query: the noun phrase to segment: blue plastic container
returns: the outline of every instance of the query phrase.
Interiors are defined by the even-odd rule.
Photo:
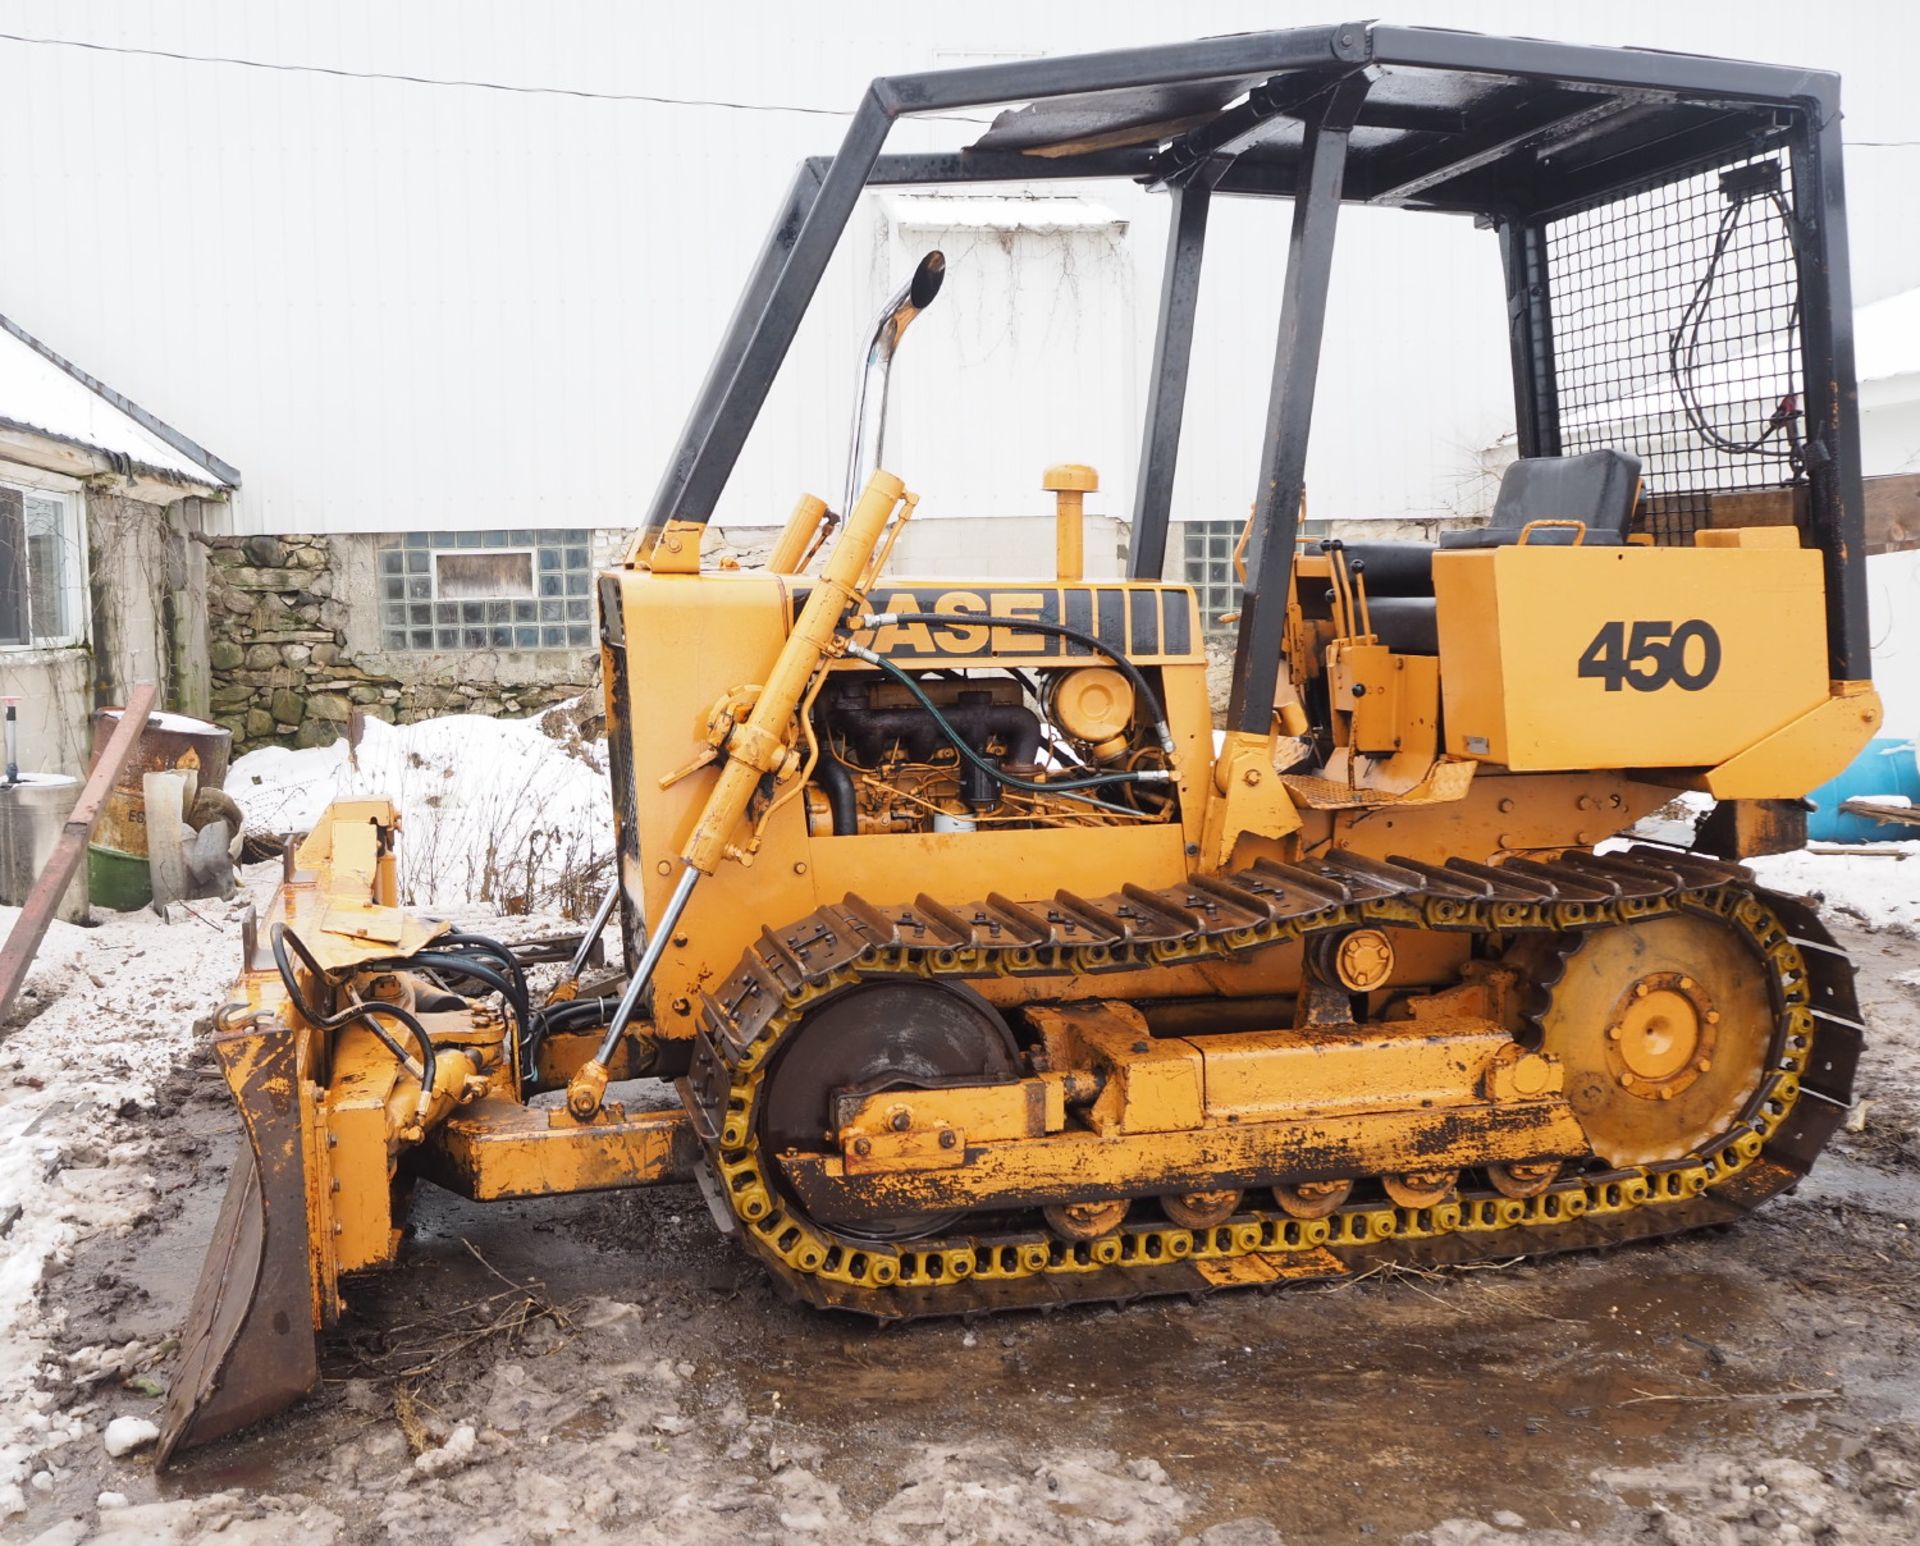
[[[1841,804],[1848,799],[1904,796],[1920,807],[1920,760],[1916,756],[1916,741],[1894,736],[1872,740],[1842,775],[1812,792],[1808,798],[1817,808],[1807,819],[1810,840],[1843,843],[1875,842],[1913,838],[1919,829],[1903,825],[1883,824],[1870,818],[1841,812]]]

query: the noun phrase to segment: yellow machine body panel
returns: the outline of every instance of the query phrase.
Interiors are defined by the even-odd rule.
[[[1710,768],[1727,761],[1814,710],[1829,696],[1825,643],[1825,601],[1819,552],[1773,546],[1680,548],[1517,545],[1438,552],[1433,565],[1448,754],[1529,771],[1623,768]],[[1854,748],[1836,741],[1831,762],[1801,787],[1767,791],[1782,797],[1802,794],[1843,765]]]
[[[1187,845],[1199,840],[1213,758],[1204,651],[1191,590],[1153,583],[1024,584],[886,581],[871,593],[875,609],[953,614],[951,626],[904,624],[874,630],[877,650],[912,666],[981,669],[1099,665],[1100,656],[1033,632],[968,623],[969,612],[1060,622],[1113,638],[1140,666],[1158,668],[1175,741],[1181,820],[1138,825],[832,836],[809,834],[803,799],[788,799],[765,819],[752,864],[724,863],[693,895],[660,960],[655,979],[655,1034],[670,1039],[693,1035],[700,993],[715,989],[770,922],[798,918],[853,891],[881,904],[917,894],[1047,896],[1069,875],[1072,889],[1093,895],[1128,885],[1175,886],[1188,874]],[[620,852],[622,886],[639,916],[660,917],[680,872],[678,857],[716,777],[712,764],[699,765],[717,683],[755,683],[778,653],[806,592],[807,579],[762,573],[661,574],[629,569],[607,577],[602,599],[617,593],[623,628],[610,646],[606,680],[626,685],[609,695],[610,729],[630,767],[636,807],[626,819],[638,839]]]

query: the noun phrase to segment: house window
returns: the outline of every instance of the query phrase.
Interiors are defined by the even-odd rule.
[[[410,533],[386,539],[378,553],[383,648],[396,651],[584,649],[593,643],[589,532],[579,529]]]
[[[85,642],[85,566],[79,497],[74,495],[0,484],[0,646],[55,648]]]

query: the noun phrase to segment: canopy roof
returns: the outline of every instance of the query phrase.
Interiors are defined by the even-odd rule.
[[[1372,79],[1350,140],[1344,197],[1349,201],[1530,217],[1552,213],[1780,140],[1792,109],[1837,102],[1838,78],[1823,72],[1640,49],[1590,47],[1433,29],[1352,23],[1205,39],[1189,44],[882,79],[874,90],[902,116],[989,101],[1026,101],[1001,115],[957,160],[1004,177],[1003,156],[1043,163],[1028,175],[1132,175],[1154,184],[1204,177],[1222,192],[1289,197],[1295,193],[1306,128],[1339,82],[1364,71]]]

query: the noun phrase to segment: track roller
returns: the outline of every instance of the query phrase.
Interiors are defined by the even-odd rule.
[[[1216,1190],[1166,1196],[1160,1200],[1163,1210],[1170,1221],[1184,1228],[1197,1231],[1211,1228],[1226,1222],[1239,1209],[1243,1194],[1238,1190]]]
[[[1354,1185],[1351,1179],[1342,1179],[1277,1185],[1271,1189],[1276,1204],[1292,1218],[1310,1220],[1328,1217],[1346,1203]]]

